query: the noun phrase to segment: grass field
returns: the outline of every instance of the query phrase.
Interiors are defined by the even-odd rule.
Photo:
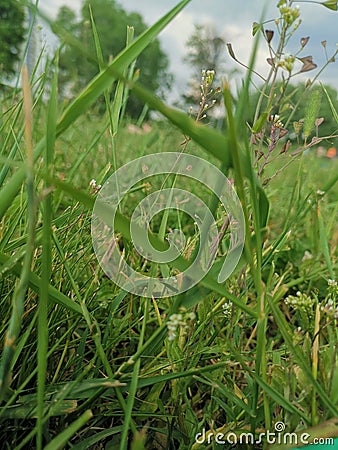
[[[307,441],[333,445],[338,433],[337,297],[338,235],[337,221],[338,201],[338,159],[318,158],[314,147],[307,151],[301,143],[283,151],[285,140],[280,141],[273,152],[278,156],[257,175],[262,160],[256,161],[245,120],[250,73],[235,104],[226,83],[222,88],[227,122],[224,130],[218,132],[167,106],[139,85],[128,85],[138,97],[160,112],[164,117],[137,129],[128,119],[118,120],[121,102],[108,103],[103,116],[90,107],[187,2],[183,2],[114,60],[70,105],[64,106],[57,98],[57,72],[52,64],[48,69],[48,80],[42,76],[32,87],[23,72],[23,90],[3,101],[0,122],[0,332],[2,357],[0,365],[0,414],[1,448],[90,449],[197,449],[201,448],[276,449],[291,448],[281,439],[286,431],[299,441],[308,432]],[[209,273],[190,289],[172,297],[137,295],[119,287],[104,273],[94,253],[91,232],[92,210],[101,188],[115,169],[141,156],[169,152],[182,152],[182,141],[185,153],[201,157],[218,167],[234,183],[244,214],[246,235],[243,254],[232,274],[220,284],[216,279],[232,238],[227,226],[218,242],[215,262]],[[209,190],[185,177],[157,175],[140,181],[120,206],[116,236],[122,256],[136,272],[158,278],[179,273],[194,258],[202,233],[191,216],[177,207],[153,218],[150,235],[162,250],[170,230],[179,229],[186,237],[182,255],[167,264],[146,261],[135,249],[129,231],[130,217],[140,200],[167,187],[186,189],[207,203],[220,229],[228,218]],[[266,441],[268,431],[277,433],[281,441]]]

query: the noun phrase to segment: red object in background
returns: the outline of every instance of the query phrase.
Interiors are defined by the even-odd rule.
[[[330,147],[327,152],[326,155],[326,157],[332,159],[336,157],[337,155],[337,151],[335,147]]]

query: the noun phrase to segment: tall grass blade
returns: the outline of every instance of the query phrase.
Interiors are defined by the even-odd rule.
[[[70,311],[80,314],[82,313],[80,306],[57,289],[53,286],[49,284],[48,289],[48,294],[51,301],[64,307]],[[41,278],[34,273],[29,271],[28,278],[28,286],[32,289],[37,293],[39,293],[41,289]],[[0,252],[0,265],[10,265],[10,257]],[[21,265],[16,264],[12,267],[11,265],[11,272],[18,277],[20,277],[21,271]]]
[[[44,450],[58,450],[64,449],[69,439],[70,439],[90,420],[93,416],[92,410],[87,410],[77,419],[73,422],[63,431],[59,434],[50,442],[45,446]]]
[[[46,182],[44,183],[45,197],[43,201],[42,260],[41,288],[39,297],[38,318],[38,389],[37,422],[37,446],[38,450],[42,448],[44,406],[45,388],[45,382],[47,369],[48,337],[48,303],[49,299],[48,290],[52,269],[52,259],[51,240],[53,213],[53,204],[52,193],[48,191],[50,187]],[[58,59],[56,58],[55,70],[51,90],[47,115],[46,140],[46,145],[44,158],[46,170],[53,175],[54,148],[56,136],[57,104],[57,87],[58,73],[57,71]]]
[[[334,405],[329,397],[323,388],[316,379],[314,379],[312,372],[311,367],[305,357],[300,347],[294,345],[292,341],[292,333],[290,327],[285,318],[277,306],[272,302],[270,302],[269,305],[273,313],[274,318],[281,333],[291,353],[306,377],[317,393],[322,403],[328,410],[333,416],[338,416],[338,410],[337,405]]]
[[[323,217],[321,213],[319,205],[318,205],[317,209],[317,213],[319,226],[319,241],[321,249],[321,251],[324,257],[330,276],[331,279],[334,279],[335,277],[332,261],[331,262],[330,250],[324,222]]]
[[[318,117],[321,101],[321,91],[317,88],[309,92],[309,101],[306,110],[303,127],[305,142],[311,133],[315,126],[315,121]]]
[[[8,329],[5,338],[0,365],[0,402],[4,397],[10,381],[10,375],[12,360],[14,354],[16,341],[20,333],[25,297],[28,286],[30,270],[34,251],[35,237],[36,211],[36,201],[34,187],[33,150],[32,137],[32,117],[33,105],[30,86],[28,76],[27,66],[23,66],[22,75],[23,90],[24,100],[25,126],[25,133],[27,153],[26,174],[27,204],[27,248],[20,277],[15,289],[12,300],[12,313]]]
[[[323,84],[321,84],[321,86],[327,98],[332,114],[334,118],[338,125],[338,114],[337,110],[334,105],[332,100],[327,90]]]

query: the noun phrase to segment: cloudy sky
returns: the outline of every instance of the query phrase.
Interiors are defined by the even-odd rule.
[[[182,61],[186,51],[186,42],[194,28],[194,24],[203,24],[212,23],[226,42],[231,42],[238,58],[244,62],[248,61],[253,41],[251,30],[253,21],[259,21],[264,4],[268,4],[266,19],[274,19],[278,17],[277,0],[244,0],[240,1],[222,0],[193,0],[160,35],[163,50],[167,53],[170,59],[170,71],[175,75],[176,85],[176,96],[183,89],[189,77],[189,68]],[[324,7],[313,3],[299,3],[303,22],[290,42],[289,51],[291,53],[299,48],[300,38],[310,36],[310,40],[301,56],[312,55],[319,70],[326,61],[321,41],[326,40],[329,56],[336,50],[338,42],[338,12],[331,11]],[[141,14],[148,25],[152,24],[177,4],[179,0],[121,0],[117,2],[127,11],[136,11]],[[69,5],[79,13],[81,6],[81,0],[40,0],[40,6],[43,11],[52,17],[56,15],[58,8],[62,5]],[[321,76],[321,80],[332,85],[338,89],[338,57],[337,62],[330,65]],[[267,49],[262,45],[259,52],[256,69],[264,76],[269,69],[265,59],[269,56]],[[228,68],[233,67],[233,63],[225,51],[224,56]],[[314,70],[304,75],[305,79],[314,74]],[[274,22],[266,26],[274,30]]]

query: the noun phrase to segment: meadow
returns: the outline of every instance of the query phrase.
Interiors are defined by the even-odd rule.
[[[225,78],[218,101],[224,109],[224,126],[218,130],[208,123],[209,101],[213,99],[213,73],[206,71],[201,78],[201,104],[197,106],[197,118],[168,105],[134,81],[128,69],[147,46],[189,1],[183,1],[122,51],[69,103],[58,101],[58,58],[48,62],[43,75],[30,79],[24,66],[21,88],[3,98],[0,122],[0,412],[1,448],[8,449],[156,449],[286,449],[314,442],[321,448],[336,448],[338,433],[338,391],[337,334],[338,306],[337,260],[338,159],[317,155],[318,145],[331,146],[338,128],[337,99],[330,99],[322,85],[304,86],[304,99],[310,99],[305,118],[284,111],[283,124],[277,115],[269,115],[275,97],[271,94],[277,65],[273,63],[264,94],[248,119],[252,73],[261,31],[258,26],[251,59],[240,91],[234,94]],[[103,271],[93,249],[92,212],[103,188],[115,170],[140,157],[174,152],[196,156],[214,165],[227,177],[237,193],[244,219],[243,249],[230,274],[219,282],[221,267],[232,244],[231,217],[212,190],[174,171],[147,176],[148,167],[142,166],[143,178],[137,181],[116,212],[115,242],[123,259],[138,273],[156,280],[172,276],[178,281],[177,295],[159,295],[151,282],[138,296],[127,282],[123,288]],[[133,211],[147,196],[178,188],[192,193],[208,206],[221,233],[208,245],[215,249],[213,266],[185,291],[180,275],[192,263],[205,236],[204,221],[200,227],[195,218],[178,205],[153,216],[146,227],[151,242],[158,251],[168,250],[174,232],[185,235],[180,254],[168,262],[149,261],[135,248],[130,229]],[[161,115],[137,123],[122,114],[124,101],[133,94]],[[337,125],[330,137],[320,140],[320,98],[328,101]],[[281,11],[285,41],[290,27],[290,11]],[[100,44],[96,35],[97,55],[100,63]],[[97,108],[98,100],[105,105],[104,113]],[[116,83],[115,95],[110,99],[112,84]],[[288,137],[302,126],[294,140]],[[287,432],[293,441],[282,439]],[[142,226],[135,226],[136,238]],[[275,439],[267,439],[269,433],[275,433]]]

